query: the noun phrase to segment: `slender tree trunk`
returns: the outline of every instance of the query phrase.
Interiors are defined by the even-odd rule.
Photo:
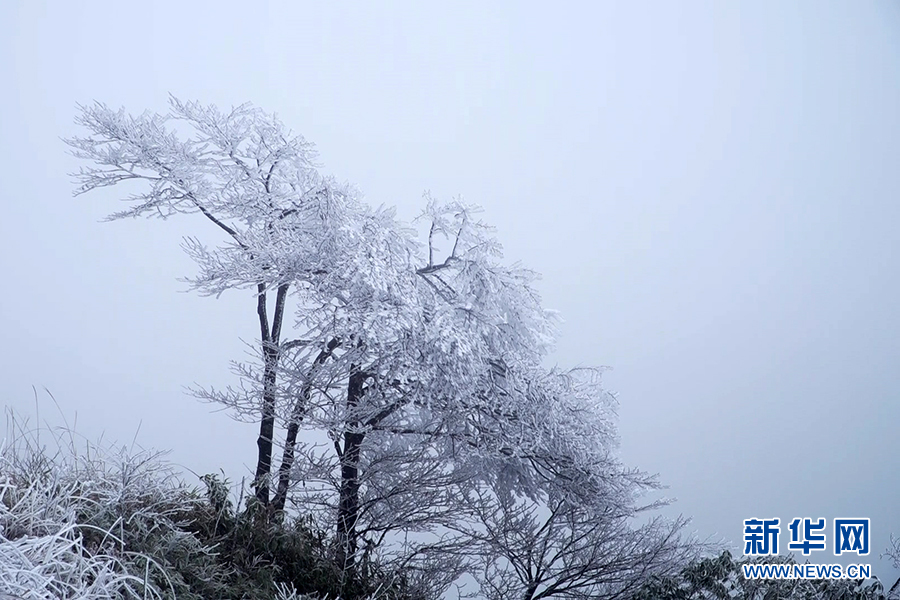
[[[264,284],[260,283],[258,289],[257,311],[259,319],[264,363],[263,382],[263,394],[261,410],[260,430],[257,442],[258,450],[258,458],[254,482],[255,494],[258,501],[264,506],[269,505],[269,490],[274,432],[277,371],[279,355],[279,343],[286,296],[289,287],[286,283],[278,287],[275,309],[270,330],[267,312],[267,298]]]
[[[353,414],[363,394],[363,386],[366,376],[355,364],[352,368],[348,385],[347,406],[349,420],[344,435],[344,442],[341,457],[341,485],[339,495],[337,534],[339,549],[339,560],[344,569],[344,586],[352,585],[356,578],[356,555],[358,547],[357,530],[357,522],[359,515],[359,464],[361,448],[365,434],[358,431],[359,421]]]
[[[328,342],[326,348],[321,351],[314,361],[302,390],[293,407],[290,421],[288,425],[281,463],[278,474],[279,478],[276,494],[272,502],[272,506],[275,511],[283,511],[286,502],[286,498],[290,482],[291,470],[294,463],[294,457],[297,435],[312,393],[312,379],[318,366],[325,362],[339,345],[339,341],[335,338]]]

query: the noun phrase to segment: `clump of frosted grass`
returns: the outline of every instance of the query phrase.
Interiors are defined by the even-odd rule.
[[[88,442],[77,437],[71,428],[32,427],[7,410],[7,429],[0,443],[0,600],[217,600],[240,597],[277,600],[341,600],[324,594],[301,594],[290,582],[252,578],[253,573],[222,559],[215,550],[222,537],[214,532],[222,515],[215,506],[215,489],[208,480],[206,496],[183,482],[161,452]],[[380,588],[367,600],[385,600],[388,590]],[[234,529],[227,535],[245,535]]]
[[[160,453],[111,448],[96,444],[76,444],[73,431],[30,428],[8,411],[6,436],[0,447],[0,599],[157,599],[175,596],[166,589],[167,575],[150,555],[133,550],[128,540],[184,536],[173,519],[176,507],[184,505],[185,486],[172,485],[173,472],[161,459]]]

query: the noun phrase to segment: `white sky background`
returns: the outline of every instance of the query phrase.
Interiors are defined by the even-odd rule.
[[[325,171],[356,184],[373,204],[397,205],[406,219],[418,213],[422,191],[482,204],[509,257],[542,272],[545,303],[567,319],[555,359],[562,365],[612,365],[606,384],[620,393],[622,452],[628,464],[659,474],[700,533],[740,541],[743,518],[872,517],[873,565],[889,585],[898,575],[877,557],[900,530],[897,424],[900,419],[900,323],[897,308],[900,249],[900,4],[889,2],[754,2],[455,3],[7,2],[0,3],[0,156],[3,166],[0,271],[0,392],[3,402],[33,416],[32,385],[49,388],[83,434],[130,441],[140,422],[142,445],[172,449],[172,459],[200,473],[223,469],[237,480],[255,460],[255,427],[236,424],[184,394],[183,385],[230,383],[228,364],[256,334],[252,296],[235,292],[218,300],[180,293],[194,268],[178,246],[184,234],[215,240],[213,229],[200,218],[99,223],[123,194],[116,189],[73,200],[69,173],[78,167],[59,138],[75,134],[76,104],[97,100],[132,111],[165,110],[168,93],[225,107],[251,100],[318,145]],[[58,421],[45,394],[40,417]],[[812,562],[834,562],[830,547]]]

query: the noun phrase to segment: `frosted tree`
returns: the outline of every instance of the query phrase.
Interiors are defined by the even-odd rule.
[[[591,506],[616,486],[630,493],[611,454],[613,397],[601,388],[598,370],[549,371],[543,364],[555,340],[554,315],[543,308],[533,285],[535,273],[505,264],[493,231],[477,218],[477,208],[458,202],[440,203],[428,198],[420,221],[428,233],[424,243],[389,210],[365,205],[354,190],[318,173],[312,145],[291,133],[275,118],[246,104],[227,112],[172,98],[170,113],[134,116],[97,104],[82,107],[78,120],[91,134],[67,140],[77,156],[92,163],[77,174],[78,194],[131,181],[140,184],[128,209],[109,218],[197,214],[221,233],[225,241],[211,249],[193,237],[183,245],[200,269],[190,283],[201,293],[215,296],[232,289],[252,290],[260,334],[258,362],[236,366],[244,383],[238,388],[198,390],[200,396],[229,406],[237,417],[259,421],[254,489],[257,502],[277,514],[292,494],[307,506],[318,506],[335,527],[338,556],[352,584],[361,563],[392,533],[459,531],[458,520],[473,516],[466,498],[484,486],[536,502],[559,497],[570,505]],[[466,561],[458,540],[445,538],[416,544],[404,542],[397,560],[407,569],[454,576]],[[280,445],[282,462],[273,474],[273,453]],[[299,435],[303,430],[317,432],[327,443]],[[276,423],[283,432],[276,443]]]
[[[66,140],[76,155],[97,165],[79,170],[77,194],[130,181],[145,184],[128,198],[131,208],[110,215],[109,220],[143,216],[167,218],[177,214],[198,213],[226,235],[226,242],[211,252],[196,239],[186,240],[185,248],[202,267],[202,275],[191,282],[200,293],[217,295],[230,288],[252,288],[255,292],[255,310],[259,324],[264,383],[261,401],[254,409],[259,418],[258,455],[254,484],[259,502],[268,505],[276,406],[277,368],[284,345],[282,338],[287,300],[291,287],[326,273],[336,257],[335,240],[352,198],[346,189],[321,176],[313,165],[315,149],[300,136],[294,136],[277,120],[246,104],[227,113],[171,98],[171,111],[167,116],[147,113],[134,117],[98,103],[82,107],[77,121],[93,135]],[[190,129],[194,136],[183,141],[169,126],[173,121]]]

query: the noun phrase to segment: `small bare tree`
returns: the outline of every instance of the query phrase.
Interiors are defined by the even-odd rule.
[[[680,518],[671,522],[656,516],[641,526],[633,521],[639,515],[661,505],[634,506],[632,493],[643,488],[655,487],[653,480],[636,471],[622,471],[610,475],[610,488],[620,492],[591,500],[555,495],[541,503],[524,498],[479,491],[470,497],[472,514],[476,517],[468,534],[478,542],[484,562],[478,577],[482,585],[482,591],[489,600],[539,600],[549,598],[579,599],[588,598],[611,600],[627,598],[652,576],[664,576],[676,572],[699,553],[701,545],[692,540],[684,540],[678,536],[686,521]]]
[[[895,569],[900,569],[900,539],[892,535],[890,539],[891,545],[886,551],[884,555],[890,558]],[[888,600],[896,600],[900,599],[900,578],[895,582],[888,591]]]

